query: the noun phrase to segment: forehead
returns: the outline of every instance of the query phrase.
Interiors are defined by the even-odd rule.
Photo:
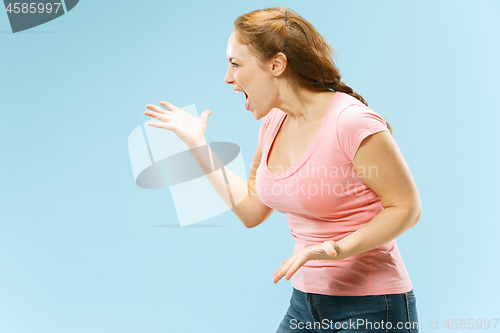
[[[250,53],[247,46],[239,42],[237,36],[237,32],[233,30],[228,40],[227,47],[226,55],[228,59],[232,58],[243,59],[250,57]]]

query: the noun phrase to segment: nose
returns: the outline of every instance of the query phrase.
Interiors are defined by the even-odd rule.
[[[232,84],[234,81],[230,68],[229,67],[226,73],[226,75],[224,79],[224,82],[228,84]]]

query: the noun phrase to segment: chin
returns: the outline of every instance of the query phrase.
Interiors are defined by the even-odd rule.
[[[259,120],[261,118],[263,117],[258,118],[257,116],[257,112],[254,110],[248,110],[254,118],[254,119]]]

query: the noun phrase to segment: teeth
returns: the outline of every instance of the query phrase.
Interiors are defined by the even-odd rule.
[[[236,94],[242,93],[242,91],[240,91],[236,90],[236,92],[235,90]]]

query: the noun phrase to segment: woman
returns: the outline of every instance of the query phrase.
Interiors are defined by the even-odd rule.
[[[227,46],[228,69],[224,81],[246,97],[245,107],[257,119],[263,118],[251,172],[247,183],[228,170],[230,189],[222,177],[211,174],[213,163],[204,161],[195,148],[209,149],[205,140],[206,122],[210,111],[206,110],[196,119],[168,102],[160,102],[167,110],[148,103],[145,114],[160,120],[149,125],[173,131],[185,142],[216,190],[247,228],[261,224],[276,210],[287,214],[288,225],[296,242],[293,255],[274,273],[274,284],[284,277],[291,280],[293,291],[289,307],[277,332],[334,332],[344,330],[418,332],[416,302],[411,282],[394,239],[418,223],[421,215],[421,203],[417,189],[409,169],[394,139],[390,128],[383,118],[368,107],[364,99],[343,83],[333,61],[331,48],[309,22],[288,8],[278,7],[248,13],[237,18]],[[227,192],[232,196],[229,203]]]

